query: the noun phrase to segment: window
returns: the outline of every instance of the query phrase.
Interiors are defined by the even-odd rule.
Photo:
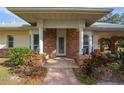
[[[59,53],[64,53],[64,37],[59,37]]]
[[[33,37],[33,48],[35,51],[39,51],[39,35],[38,34],[34,34]]]
[[[84,53],[87,54],[89,53],[89,36],[88,35],[84,35]]]
[[[14,46],[14,37],[12,35],[8,35],[7,38],[8,48],[13,48]]]

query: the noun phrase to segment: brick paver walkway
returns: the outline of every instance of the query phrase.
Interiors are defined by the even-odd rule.
[[[81,84],[76,78],[73,72],[72,68],[49,68],[48,71],[47,75],[43,83],[45,85],[80,85]]]
[[[73,69],[71,68],[78,68],[78,66],[75,62],[74,59],[64,58],[54,58],[56,59],[51,59],[46,62],[43,66],[49,69],[48,70],[45,80],[44,78],[44,80],[43,84],[46,85],[77,85],[81,84],[76,78],[73,72]]]

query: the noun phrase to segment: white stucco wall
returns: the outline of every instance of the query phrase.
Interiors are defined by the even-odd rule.
[[[29,43],[30,45],[29,36],[29,31],[0,31],[0,48],[7,48],[7,35],[13,35],[15,40],[14,43],[15,41],[14,47],[29,47],[30,46]]]

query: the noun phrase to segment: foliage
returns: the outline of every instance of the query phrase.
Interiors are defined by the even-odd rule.
[[[124,47],[124,36],[122,39],[121,37],[118,41],[118,46],[120,47]]]
[[[38,67],[42,65],[42,63],[46,61],[45,56],[44,54],[39,54],[36,52],[32,52],[29,54],[25,54],[22,59],[23,61],[23,65],[30,66]]]
[[[117,61],[119,58],[117,54],[106,53],[107,57],[108,57],[107,61],[110,63],[112,63],[117,62]]]
[[[95,79],[91,78],[87,75],[82,73],[83,72],[76,72],[80,69],[76,70],[78,69],[73,69],[74,71],[74,73],[79,81],[82,83],[89,84],[95,84],[96,82],[96,80]]]
[[[18,65],[23,63],[22,59],[25,54],[28,54],[32,52],[32,50],[28,48],[15,48],[11,50],[10,55],[10,59],[12,64],[14,65]]]
[[[93,75],[96,69],[97,65],[96,63],[90,60],[91,61],[87,62],[87,66],[86,64],[84,71],[82,72],[85,74],[91,78],[92,78]]]
[[[106,65],[107,68],[114,71],[118,69],[119,66],[117,65],[119,64],[113,63],[114,64],[110,63]]]
[[[121,63],[119,69],[120,71],[124,71],[124,52],[121,51],[120,53],[121,57],[120,55]]]
[[[124,64],[124,50],[122,53],[121,51],[121,56],[122,64]]]
[[[111,44],[111,40],[109,39],[104,39],[104,44],[107,45],[108,45],[110,51]]]
[[[15,79],[13,80],[9,78],[13,76],[13,75],[11,71],[11,66],[9,66],[8,67],[7,62],[9,63],[11,63],[7,61],[9,61],[8,58],[1,58],[0,61],[0,85],[7,85],[14,84],[18,84],[18,83]]]
[[[118,24],[124,24],[124,13],[120,14],[116,13],[116,14],[109,13],[109,14],[100,19],[99,22],[113,23]]]
[[[95,49],[91,55],[91,58],[87,59],[85,59],[83,60],[83,64],[80,65],[80,68],[78,72],[77,70],[77,78],[82,82],[87,84],[91,84],[95,83],[100,80],[104,80],[109,79],[110,81],[113,77],[113,76],[117,77],[115,76],[119,74],[114,75],[113,73],[118,71],[120,64],[119,65],[117,56],[110,53],[101,53],[97,48],[96,51]]]
[[[26,84],[40,84],[41,82],[41,77],[45,77],[47,69],[42,67],[43,62],[45,62],[45,55],[43,54],[41,55],[35,52],[30,52],[32,53],[26,54],[22,57],[23,64],[17,66],[17,68],[15,70],[16,74],[17,72],[19,76],[25,78],[24,82],[23,80],[22,82]]]
[[[124,71],[124,64],[121,64],[119,68],[119,71]]]

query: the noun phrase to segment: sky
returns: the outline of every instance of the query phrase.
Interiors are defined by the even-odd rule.
[[[120,13],[118,14],[124,13],[124,4],[123,0],[0,0],[0,7],[101,7],[99,8],[103,7],[106,8],[104,7],[110,8],[108,7],[112,8],[110,7],[116,7],[112,13]]]
[[[120,14],[124,13],[124,7],[117,7],[119,8],[115,8],[112,12],[112,13],[116,14],[114,13],[119,13]]]
[[[19,23],[20,24],[25,24],[23,25],[27,24],[28,24],[28,23],[19,17],[7,10],[6,8],[0,7],[0,25],[6,26],[6,24],[11,23],[11,24],[15,24]],[[113,14],[118,13],[120,14],[124,13],[124,7],[116,7],[118,8],[114,8],[114,10],[112,12]],[[104,8],[105,8],[105,7],[104,6]]]
[[[6,27],[8,25],[9,26],[11,25],[12,28],[14,26],[14,27],[26,26],[26,25],[31,25],[21,18],[17,16],[11,12],[9,11],[5,8],[4,7],[0,7],[0,27]],[[8,24],[9,24],[9,25]]]
[[[123,0],[0,0],[0,6],[9,7],[64,7],[62,6],[67,7],[77,7],[75,6],[80,7],[120,7],[122,6],[123,8],[124,4]]]

